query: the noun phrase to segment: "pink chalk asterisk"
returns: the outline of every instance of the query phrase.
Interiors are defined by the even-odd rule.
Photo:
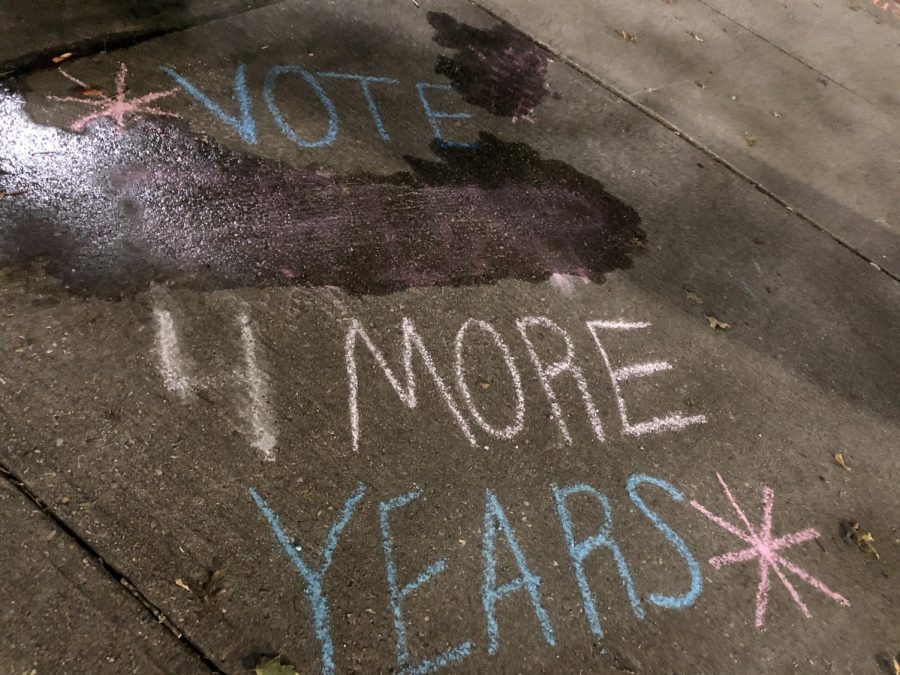
[[[99,97],[93,98],[61,97],[53,96],[47,97],[53,100],[77,103],[99,108],[95,111],[74,121],[68,128],[73,131],[81,131],[92,121],[105,117],[113,119],[120,128],[125,129],[125,116],[138,117],[149,115],[179,117],[179,115],[150,106],[153,101],[173,95],[178,91],[177,87],[167,91],[152,92],[129,100],[126,96],[127,89],[126,85],[127,71],[125,64],[121,62],[119,72],[116,78],[116,92],[114,96],[104,96],[101,91]],[[89,91],[92,87],[72,76],[60,68],[59,70],[62,75],[82,88],[83,91]]]
[[[691,500],[691,505],[709,519],[731,534],[747,543],[750,547],[710,558],[709,563],[717,570],[724,566],[758,559],[759,571],[759,582],[756,595],[755,625],[760,629],[764,624],[770,586],[770,570],[776,574],[793,600],[807,619],[811,613],[785,573],[789,572],[843,606],[849,606],[849,601],[843,596],[831,590],[823,583],[795,564],[785,559],[778,551],[821,536],[816,529],[809,528],[776,538],[772,536],[772,515],[774,500],[774,491],[766,485],[762,487],[763,505],[762,521],[758,530],[753,526],[735,499],[729,487],[718,472],[717,477],[733,509],[746,529],[742,530],[723,518],[711,512],[695,500]]]

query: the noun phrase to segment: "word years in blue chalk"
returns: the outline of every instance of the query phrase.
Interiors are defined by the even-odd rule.
[[[514,497],[501,495],[491,489],[485,490],[481,515],[481,577],[470,581],[471,592],[480,593],[482,630],[454,641],[448,648],[415,657],[410,642],[421,630],[406,608],[407,602],[424,585],[437,584],[453,563],[449,558],[426,559],[401,574],[396,562],[397,551],[404,547],[405,555],[416,542],[399,541],[394,537],[395,525],[408,515],[407,511],[428,498],[419,487],[380,502],[367,497],[369,488],[361,483],[348,493],[332,500],[335,515],[307,540],[292,537],[290,523],[283,523],[271,501],[280,502],[280,495],[266,495],[251,487],[249,497],[258,510],[264,537],[279,547],[294,570],[305,605],[310,630],[318,646],[319,671],[328,675],[338,670],[339,656],[332,633],[332,617],[343,614],[328,597],[327,576],[347,530],[355,519],[370,518],[374,509],[378,523],[378,538],[365,565],[382,564],[385,583],[382,594],[393,623],[393,656],[396,671],[405,675],[431,673],[466,661],[479,651],[489,656],[502,656],[504,636],[516,631],[528,633],[528,640],[540,640],[549,649],[557,649],[562,618],[552,616],[542,571],[528,547],[535,543],[517,529],[507,514]],[[627,540],[629,532],[616,529],[614,511],[607,495],[591,483],[548,485],[546,505],[558,523],[560,535],[556,540],[570,590],[580,599],[585,619],[585,637],[604,637],[605,633],[598,598],[612,591],[602,581],[598,566],[611,564],[636,620],[643,620],[649,610],[683,610],[692,607],[704,588],[697,560],[680,534],[662,516],[659,510],[685,508],[683,492],[666,480],[637,472],[628,478],[624,487],[625,496],[672,550],[668,569],[672,580],[664,591],[642,586],[639,566],[627,559],[619,542]],[[521,615],[514,624],[502,610],[503,604],[517,596]],[[500,570],[497,559],[501,553],[514,562]],[[449,601],[434,610],[448,614]],[[296,655],[309,662],[314,655]],[[284,644],[284,653],[290,653],[290,645]],[[651,498],[656,507],[647,506]]]

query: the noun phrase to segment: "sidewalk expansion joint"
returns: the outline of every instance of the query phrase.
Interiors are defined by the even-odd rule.
[[[60,530],[72,540],[81,550],[122,587],[152,615],[153,619],[159,623],[202,662],[209,672],[219,674],[224,672],[200,646],[185,635],[183,631],[166,616],[163,611],[141,592],[129,578],[101,556],[94,547],[58,515],[0,458],[0,477],[4,479],[31,503]]]
[[[606,82],[593,72],[536,37],[524,29],[512,26],[537,45],[544,49],[559,61],[566,64],[610,93],[649,117],[706,155],[713,161],[723,167],[748,184],[806,223],[829,237],[842,247],[894,281],[900,283],[900,275],[884,268],[864,253],[794,206],[761,183],[750,176],[711,149],[647,106],[641,103],[616,87]],[[479,0],[467,0],[474,6],[483,11],[497,21],[507,25],[511,24],[492,10],[480,4]]]
[[[874,103],[841,82],[802,59],[759,33],[748,26],[735,19],[723,11],[711,5],[705,0],[695,0],[700,4],[707,8],[712,12],[719,15],[756,38],[830,82],[834,84],[869,105],[875,107]]]
[[[192,19],[186,19],[165,28],[150,28],[142,30],[126,31],[88,38],[74,42],[57,45],[26,54],[0,63],[0,82],[48,69],[57,68],[52,59],[62,53],[71,52],[72,56],[66,63],[71,63],[79,59],[92,57],[104,53],[128,48],[153,39],[181,32],[216,21],[226,19],[259,9],[288,2],[290,0],[261,0],[259,4],[230,11],[212,12]]]

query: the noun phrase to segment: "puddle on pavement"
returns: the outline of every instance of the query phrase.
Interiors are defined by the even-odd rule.
[[[234,151],[192,132],[180,121],[132,122],[125,131],[106,120],[78,135],[31,121],[18,94],[5,91],[0,98],[0,187],[8,196],[0,201],[0,266],[19,269],[38,264],[73,292],[115,298],[145,290],[152,281],[203,289],[297,284],[340,287],[353,294],[384,293],[415,286],[482,284],[505,279],[542,280],[558,272],[598,281],[610,270],[628,267],[645,240],[638,213],[605,190],[601,183],[558,161],[544,159],[526,145],[506,142],[484,132],[474,148],[434,147],[435,159],[407,158],[409,170],[387,175],[324,173]]]

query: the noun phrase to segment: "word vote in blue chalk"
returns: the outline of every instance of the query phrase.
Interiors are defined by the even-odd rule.
[[[401,83],[396,78],[329,71],[313,72],[298,65],[277,65],[267,71],[261,86],[262,101],[273,120],[284,135],[301,148],[320,148],[332,145],[338,136],[340,128],[340,115],[324,84],[327,80],[347,80],[357,82],[378,136],[387,143],[391,138],[378,105],[377,97],[384,88],[397,86]],[[228,102],[215,100],[191,80],[171,67],[163,66],[162,70],[188,94],[200,103],[248,144],[257,144],[257,115],[247,81],[246,66],[240,63],[235,71],[232,87],[232,100]],[[317,100],[327,118],[327,129],[318,137],[312,137],[288,122],[277,96],[279,85],[288,78],[301,81],[308,87],[310,95]],[[451,85],[443,83],[417,82],[415,88],[425,119],[430,127],[435,141],[442,146],[460,148],[472,145],[445,138],[441,125],[443,121],[470,118],[471,113],[459,111],[451,112],[437,109],[428,96],[431,90],[452,90]]]

